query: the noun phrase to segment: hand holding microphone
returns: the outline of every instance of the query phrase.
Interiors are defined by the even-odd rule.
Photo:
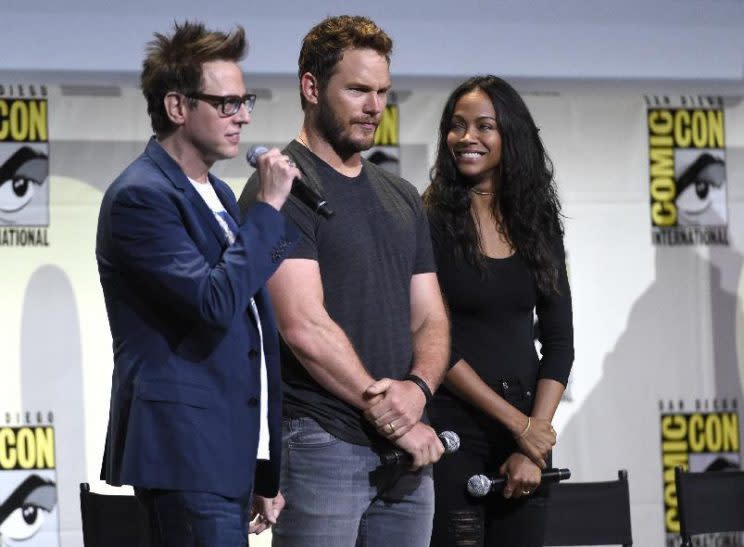
[[[246,158],[249,164],[259,170],[259,177],[260,183],[258,200],[267,202],[279,210],[285,202],[289,191],[303,203],[316,213],[326,218],[330,218],[334,213],[328,206],[327,201],[320,196],[311,188],[301,180],[301,173],[289,157],[284,155],[276,148],[270,150],[263,146],[253,146],[248,152]],[[290,177],[288,191],[284,193],[286,177]],[[276,184],[277,187],[278,192],[273,191]],[[265,182],[264,177],[269,177]],[[274,203],[279,203],[278,208]]]
[[[467,483],[467,490],[469,494],[475,497],[484,497],[494,492],[501,492],[508,480],[508,476],[479,474],[471,476]],[[541,483],[548,483],[561,481],[570,478],[571,474],[570,469],[547,469],[541,473]]]
[[[431,427],[419,422],[406,434],[398,439],[398,446],[380,454],[381,463],[383,467],[396,466],[407,466],[416,469],[437,461],[444,454],[449,454],[459,450],[460,440],[458,435],[451,431],[444,431],[437,435]]]
[[[279,211],[283,206],[291,190],[294,179],[300,175],[299,171],[289,158],[282,154],[276,147],[270,150],[265,147],[252,147],[247,156],[248,163],[257,169],[259,177],[259,184],[257,196],[257,200],[267,203]]]

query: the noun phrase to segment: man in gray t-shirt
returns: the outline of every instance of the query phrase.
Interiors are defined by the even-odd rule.
[[[427,222],[415,187],[362,159],[360,152],[370,147],[390,90],[389,57],[393,42],[368,18],[343,16],[326,19],[307,33],[300,54],[300,88],[305,120],[297,138],[284,151],[303,173],[303,180],[324,195],[337,214],[329,219],[320,218],[292,196],[282,210],[301,228],[302,240],[268,283],[283,340],[282,363],[284,402],[284,458],[280,488],[287,500],[274,531],[274,546],[285,547],[367,546],[428,546],[434,507],[430,464],[438,460],[444,450],[436,434],[425,422],[424,406],[444,374],[449,352],[448,324],[434,268]],[[379,453],[395,446],[411,455],[411,469],[381,469]],[[256,185],[249,183],[239,202],[246,208]]]

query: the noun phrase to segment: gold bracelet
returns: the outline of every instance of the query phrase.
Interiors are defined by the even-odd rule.
[[[524,429],[516,438],[519,439],[523,438],[528,432],[531,426],[531,417],[528,416],[528,421],[526,426]]]

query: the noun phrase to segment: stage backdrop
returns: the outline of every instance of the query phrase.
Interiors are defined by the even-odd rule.
[[[526,96],[554,163],[563,202],[575,315],[576,357],[569,399],[562,404],[554,424],[560,435],[554,463],[572,469],[574,480],[611,480],[622,467],[629,471],[635,544],[660,547],[675,524],[676,499],[665,474],[675,460],[703,469],[716,459],[738,467],[740,458],[738,409],[742,396],[744,329],[742,257],[744,250],[744,106],[716,103],[724,121],[723,142],[716,141],[712,155],[725,160],[725,179],[708,190],[726,189],[717,210],[724,211],[727,245],[654,245],[652,209],[660,194],[658,184],[652,188],[649,115],[654,105],[695,105],[695,99],[596,94]],[[0,504],[19,488],[41,502],[30,512],[19,507],[0,526],[5,544],[81,546],[77,483],[90,480],[96,490],[106,424],[112,364],[111,341],[94,256],[96,220],[103,190],[142,149],[151,132],[138,89],[80,89],[45,87],[43,82],[0,82],[0,238],[0,252],[5,278],[0,323]],[[398,96],[398,156],[400,172],[423,192],[434,154],[437,122],[446,96],[441,91],[416,90]],[[245,144],[282,145],[295,136],[302,117],[295,88],[271,90],[271,98],[260,99],[243,137]],[[240,156],[214,169],[239,193],[251,170]],[[687,152],[688,164],[703,151]],[[708,195],[700,186],[698,200]],[[255,544],[265,544],[266,533]]]

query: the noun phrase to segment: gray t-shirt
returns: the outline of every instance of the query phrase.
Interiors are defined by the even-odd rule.
[[[318,260],[324,293],[324,304],[330,316],[346,333],[366,368],[373,377],[401,379],[409,373],[412,362],[412,342],[410,304],[410,283],[413,275],[435,271],[427,220],[418,192],[411,184],[365,161],[361,174],[353,179],[342,175],[298,143],[293,142],[284,150],[302,170],[304,180],[324,196],[336,215],[329,219],[321,218],[293,197],[285,204],[283,211],[301,229],[302,237],[290,257]],[[312,417],[327,431],[347,442],[367,445],[377,436],[357,409],[334,396],[314,381],[286,345],[282,343],[282,364],[284,415],[290,417]],[[251,180],[239,201],[244,211],[249,205],[250,196],[255,194],[255,180]]]

